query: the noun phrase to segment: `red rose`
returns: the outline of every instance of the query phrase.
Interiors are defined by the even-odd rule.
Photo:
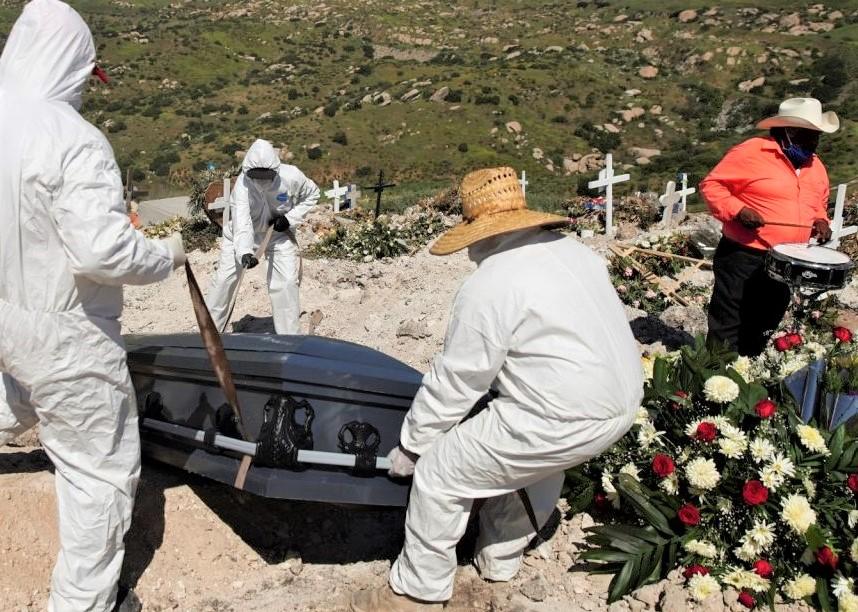
[[[660,453],[655,455],[652,461],[652,469],[655,474],[661,478],[665,478],[675,472],[675,464],[671,457]]]
[[[714,440],[717,434],[717,429],[714,423],[704,421],[698,425],[697,429],[694,436],[697,440],[704,442],[710,442]]]
[[[858,472],[850,475],[847,479],[847,487],[854,493],[858,494]]]
[[[842,341],[840,342],[848,343],[852,341],[852,333],[848,328],[838,326],[833,329],[833,334],[837,340]]]
[[[751,506],[761,505],[767,501],[769,494],[768,490],[760,480],[750,480],[745,483],[742,490],[742,493],[745,503]]]
[[[776,413],[777,406],[774,402],[769,399],[764,399],[756,403],[755,407],[755,411],[758,416],[765,419],[772,417]]]
[[[688,398],[689,394],[685,391],[681,390],[677,390],[674,394],[674,396],[680,398],[680,400],[684,400]],[[671,404],[672,409],[677,410],[682,409],[682,404],[677,401],[673,401]]]
[[[761,559],[756,561],[753,565],[753,571],[758,575],[763,578],[769,578],[774,574],[774,569],[772,565],[766,560]]]
[[[750,609],[754,608],[756,604],[756,600],[750,593],[746,591],[742,591],[738,597],[738,601],[744,606]]]
[[[775,339],[774,344],[777,351],[782,352],[789,350],[792,346],[787,336],[782,336]]]
[[[787,340],[792,348],[800,346],[803,342],[803,337],[799,334],[794,332],[786,335]]]
[[[691,577],[698,574],[701,575],[708,575],[710,572],[708,568],[701,565],[696,564],[688,567],[684,570],[683,575],[686,579],[690,579]]]
[[[832,570],[832,571],[836,569],[839,561],[839,557],[829,546],[825,546],[819,549],[818,549],[815,555],[816,560],[819,564]]]
[[[595,506],[599,511],[603,511],[607,510],[610,505],[610,502],[606,494],[601,492],[597,492],[594,497],[594,502]]]
[[[700,512],[698,508],[691,504],[685,504],[680,507],[677,513],[678,517],[682,523],[688,526],[694,526],[700,523]]]

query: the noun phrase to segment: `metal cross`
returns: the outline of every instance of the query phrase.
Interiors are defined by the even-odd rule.
[[[599,177],[597,180],[588,182],[588,189],[605,189],[606,227],[606,235],[613,236],[614,231],[612,223],[613,219],[613,185],[630,180],[630,174],[614,175],[612,153],[606,154],[605,167],[599,173]]]
[[[377,198],[375,212],[375,219],[380,215],[382,194],[385,189],[395,187],[396,183],[385,183],[383,170],[380,170],[378,181],[375,185],[366,187],[364,189],[372,190],[377,194]]]

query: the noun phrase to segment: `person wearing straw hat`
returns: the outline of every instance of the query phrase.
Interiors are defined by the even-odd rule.
[[[779,324],[789,304],[790,294],[788,286],[772,279],[766,274],[764,262],[767,250],[778,244],[808,241],[813,236],[823,243],[832,237],[827,212],[829,184],[826,168],[815,153],[821,133],[834,133],[839,127],[839,119],[834,112],[823,112],[821,102],[812,98],[790,98],[781,103],[777,114],[759,122],[756,128],[769,130],[768,137],[754,137],[732,148],[700,185],[700,191],[714,217],[723,222],[723,235],[714,257],[715,284],[708,314],[709,344],[722,344],[743,355],[754,356],[762,352],[772,332]]]
[[[485,579],[508,582],[517,573],[525,547],[554,510],[567,469],[590,459],[614,444],[632,425],[642,398],[643,379],[638,347],[602,259],[581,243],[548,229],[567,223],[565,217],[529,210],[513,168],[494,168],[472,172],[463,178],[460,189],[464,221],[441,236],[429,250],[436,255],[447,255],[465,249],[478,267],[461,285],[453,305],[443,350],[435,359],[401,427],[400,445],[390,453],[392,477],[413,475],[403,549],[391,569],[388,586],[354,594],[350,607],[355,612],[399,612],[438,609],[451,597],[456,567],[455,546],[465,531],[475,500],[484,500],[479,511],[480,529],[475,564]],[[466,419],[476,404],[492,390],[489,407]]]

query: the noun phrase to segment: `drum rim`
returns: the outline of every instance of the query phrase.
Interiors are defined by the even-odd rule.
[[[779,252],[774,249],[774,247],[767,252],[767,255],[770,259],[786,263],[796,264],[813,269],[826,270],[851,270],[855,265],[851,258],[849,261],[841,263],[822,263],[809,261],[795,258]],[[840,254],[842,252],[834,250]],[[820,247],[824,249],[829,247]]]

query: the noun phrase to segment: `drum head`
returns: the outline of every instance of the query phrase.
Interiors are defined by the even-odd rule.
[[[788,243],[774,246],[772,250],[786,259],[797,261],[806,262],[824,265],[838,265],[849,264],[851,260],[846,254],[827,247],[817,246],[809,246],[805,243]]]

